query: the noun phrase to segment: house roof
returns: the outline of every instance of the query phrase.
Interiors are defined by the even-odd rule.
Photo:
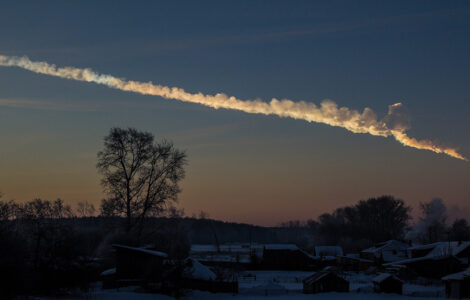
[[[380,255],[380,252],[384,250],[406,250],[408,247],[408,245],[402,242],[394,240],[390,240],[385,242],[379,243],[367,249],[361,251],[361,252],[372,253]]]
[[[421,257],[406,259],[389,263],[383,264],[384,266],[388,266],[405,265],[421,261],[437,261],[437,260],[453,258],[456,260],[458,259],[456,257],[451,255],[443,256],[427,256],[429,255]]]
[[[395,279],[393,280],[402,281],[394,275],[390,273],[380,273],[375,277],[373,278],[373,282],[376,283],[380,283],[390,278],[391,278]]]
[[[304,284],[311,284],[320,280],[327,276],[332,275],[337,277],[342,280],[346,280],[338,275],[335,270],[334,268],[325,268],[324,270],[317,272],[305,278],[303,281]]]
[[[429,250],[429,253],[423,257],[439,257],[452,255],[457,256],[465,250],[470,246],[470,241],[461,242],[455,241],[449,241],[447,242],[438,242],[430,244],[413,246],[407,249],[411,251],[416,250]]]
[[[142,248],[132,247],[124,245],[117,244],[113,244],[112,247],[119,249],[124,249],[137,252],[140,253],[148,254],[149,255],[156,256],[164,258],[167,258],[168,256],[166,253],[158,251]]]
[[[220,250],[220,252],[239,252],[237,253],[243,252],[248,253],[252,250],[261,250],[265,249],[270,250],[299,250],[298,246],[294,244],[260,244],[254,243],[256,244],[223,244],[219,246],[219,249],[213,244],[195,244],[191,245],[191,253],[202,252],[216,252]]]
[[[470,278],[470,268],[469,268],[465,270],[464,271],[447,275],[442,278],[442,280],[446,281],[449,280],[462,280],[468,278]]]
[[[369,253],[373,255],[377,258],[383,258],[384,262],[389,262],[398,261],[404,259],[406,255],[406,250],[408,247],[408,245],[399,241],[393,240],[388,241],[377,244],[370,248],[360,251],[363,253]]]
[[[353,261],[369,263],[373,263],[373,261],[369,259],[365,259],[360,257],[350,256],[351,255],[347,255],[345,256],[338,256],[338,257],[346,259]]]

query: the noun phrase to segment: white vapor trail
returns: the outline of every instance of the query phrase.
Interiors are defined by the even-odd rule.
[[[196,103],[216,109],[222,108],[257,114],[272,115],[304,120],[308,122],[316,122],[344,128],[355,133],[366,133],[376,136],[388,137],[392,136],[403,145],[419,149],[429,150],[438,153],[444,153],[452,157],[463,160],[468,160],[452,148],[438,145],[428,140],[419,140],[409,137],[405,132],[410,128],[408,116],[402,103],[397,103],[389,106],[389,110],[386,116],[380,120],[370,108],[365,108],[362,113],[345,107],[339,107],[332,100],[323,100],[319,106],[312,103],[302,101],[296,102],[287,99],[279,100],[274,98],[269,102],[258,100],[243,100],[221,93],[213,95],[207,95],[200,93],[190,93],[181,88],[158,85],[148,82],[142,82],[127,80],[108,75],[97,73],[88,68],[60,67],[44,62],[34,62],[26,57],[4,56],[0,54],[0,66],[10,66],[22,68],[33,72],[62,78],[95,83],[121,90],[147,95],[152,95],[187,102]]]

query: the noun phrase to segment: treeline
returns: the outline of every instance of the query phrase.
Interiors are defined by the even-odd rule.
[[[53,201],[37,199],[24,203],[17,203],[13,201],[0,201],[0,271],[0,292],[3,298],[13,298],[19,295],[82,295],[88,292],[92,283],[99,280],[99,275],[103,270],[114,266],[113,255],[111,248],[112,243],[121,243],[133,246],[153,245],[160,250],[170,254],[170,258],[184,258],[188,255],[190,245],[185,231],[180,225],[176,217],[156,226],[150,221],[141,232],[123,230],[125,221],[121,218],[94,217],[94,208],[88,204],[79,204],[74,210],[60,199]]]
[[[423,244],[451,240],[457,241],[470,240],[470,227],[466,219],[461,219],[450,220],[447,214],[447,209],[443,201],[437,198],[419,205],[421,216],[416,222],[412,222],[411,214],[411,207],[405,204],[403,200],[397,199],[392,196],[382,196],[359,201],[355,205],[338,208],[331,213],[324,213],[317,218],[306,221],[293,221],[282,223],[280,227],[289,228],[305,228],[309,230],[314,244],[339,245],[348,251],[358,251],[376,243],[392,239]]]
[[[389,195],[360,201],[353,205],[339,208],[330,213],[321,214],[316,220],[286,222],[277,227],[266,227],[211,220],[205,213],[198,217],[185,217],[184,212],[171,209],[163,216],[146,218],[143,224],[128,232],[126,218],[99,215],[93,206],[85,202],[73,208],[60,199],[53,201],[37,199],[24,203],[0,200],[0,288],[4,297],[19,295],[52,295],[76,293],[82,294],[88,291],[91,283],[98,280],[101,271],[114,266],[111,244],[118,243],[134,246],[150,245],[158,250],[168,253],[171,259],[180,260],[188,256],[191,244],[258,243],[294,243],[307,250],[312,250],[315,245],[341,245],[347,253],[358,251],[377,243],[391,239],[424,243],[452,240],[470,240],[470,227],[465,219],[450,220],[443,200],[435,199],[420,205],[421,217],[413,223],[410,216],[411,208],[403,201]]]

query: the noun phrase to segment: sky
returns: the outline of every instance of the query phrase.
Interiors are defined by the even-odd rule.
[[[215,94],[222,93],[244,100],[259,99],[267,103],[273,98],[319,104],[327,98],[341,106],[362,112],[367,106],[383,119],[392,104],[401,103],[408,113],[411,125],[406,132],[409,136],[454,148],[464,157],[470,157],[470,3],[466,1],[183,1],[4,1],[0,6],[0,56],[26,56],[32,61],[42,61],[62,67],[90,68],[97,72],[131,80],[182,88],[191,93]],[[386,194],[401,198],[417,209],[418,203],[437,197],[444,199],[451,211],[464,216],[470,214],[470,163],[447,155],[403,146],[393,138],[353,132],[321,123],[227,109],[215,109],[202,105],[114,89],[101,85],[39,74],[21,68],[1,66],[0,74],[0,190],[8,200],[27,201],[37,197],[48,199],[61,198],[72,204],[85,200],[98,206],[103,197],[99,174],[96,170],[97,154],[103,147],[103,138],[112,126],[130,127],[151,132],[159,139],[166,138],[173,141],[176,147],[186,150],[189,161],[178,204],[189,216],[205,210],[211,218],[273,226],[286,220],[314,218],[337,207],[354,204],[359,200]]]

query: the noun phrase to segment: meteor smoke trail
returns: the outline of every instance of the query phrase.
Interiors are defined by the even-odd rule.
[[[269,102],[264,102],[258,99],[254,100],[243,100],[221,93],[213,95],[207,95],[200,93],[190,93],[181,88],[156,85],[151,82],[141,82],[126,80],[109,75],[99,74],[88,68],[83,69],[71,67],[60,67],[44,62],[33,62],[28,57],[0,56],[0,66],[10,66],[19,67],[33,72],[62,78],[88,82],[92,82],[125,91],[133,92],[145,95],[152,95],[187,102],[196,103],[216,109],[222,108],[257,114],[272,115],[304,120],[308,122],[316,122],[344,128],[355,133],[366,133],[376,136],[388,137],[392,136],[403,145],[419,149],[429,150],[438,153],[443,153],[458,159],[467,160],[453,148],[438,145],[428,140],[419,140],[409,137],[405,132],[410,128],[408,117],[402,103],[397,103],[390,106],[387,114],[383,119],[379,120],[376,114],[369,108],[365,108],[362,113],[345,107],[339,107],[332,100],[324,100],[319,106],[305,101],[295,102],[287,99],[279,100],[274,98]]]

